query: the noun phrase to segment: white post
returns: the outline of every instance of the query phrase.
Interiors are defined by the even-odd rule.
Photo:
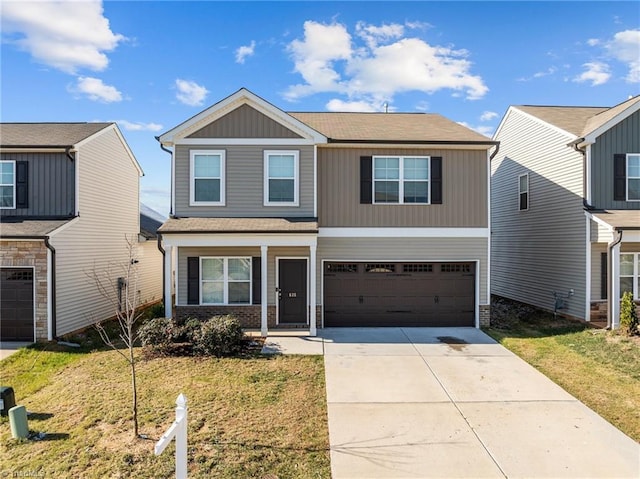
[[[171,286],[172,282],[172,272],[173,246],[165,246],[164,265],[164,276],[165,282],[164,287],[165,309],[165,318],[172,318],[172,290]]]
[[[188,422],[187,417],[187,399],[181,392],[176,401],[176,421],[179,425],[176,435],[176,479],[187,479],[187,426]]]
[[[267,271],[268,263],[268,247],[262,244],[261,249],[261,336],[266,337],[268,334],[268,277]]]
[[[614,330],[619,328],[620,302],[620,242],[612,248],[611,252],[612,256],[611,261],[611,304],[611,326]]]
[[[310,319],[309,317],[310,328],[309,332],[311,336],[317,336],[317,331],[316,298],[316,283],[317,279],[316,268],[316,245],[311,245],[310,248],[309,275],[309,291]]]

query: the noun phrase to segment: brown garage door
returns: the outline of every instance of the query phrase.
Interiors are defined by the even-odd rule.
[[[33,341],[34,337],[33,282],[33,270],[29,268],[1,268],[0,273],[0,338],[4,341],[14,340],[25,341]]]
[[[380,262],[376,263],[340,262],[326,262],[324,266],[324,318],[326,327],[347,326],[475,326],[475,263],[412,263]]]

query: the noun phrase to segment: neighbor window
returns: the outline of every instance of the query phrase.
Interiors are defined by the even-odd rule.
[[[299,174],[299,151],[265,151],[264,156],[264,204],[268,206],[274,205],[285,206],[298,206]]]
[[[620,297],[626,292],[631,292],[636,300],[640,299],[640,253],[620,253]]]
[[[430,157],[373,157],[373,193],[374,203],[409,204],[429,204]]]
[[[15,209],[15,195],[16,191],[15,178],[16,178],[15,171],[15,161],[0,161],[0,209]]]
[[[201,276],[200,303],[205,305],[220,304],[250,304],[251,298],[251,258],[201,257]]]
[[[190,155],[190,172],[191,180],[190,203],[192,206],[207,205],[224,205],[225,191],[225,152],[222,150],[193,150]]]
[[[626,169],[627,173],[627,201],[640,201],[640,154],[627,154],[627,161]]]
[[[524,174],[519,176],[518,182],[519,198],[519,210],[529,210],[529,178],[528,174]]]

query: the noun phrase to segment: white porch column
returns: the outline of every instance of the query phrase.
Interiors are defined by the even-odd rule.
[[[261,336],[266,337],[268,333],[268,276],[267,272],[268,262],[268,247],[262,244],[261,249]]]
[[[610,300],[611,308],[611,321],[612,329],[619,329],[620,301],[620,283],[619,279],[620,275],[620,242],[611,249],[611,292],[611,302]]]
[[[164,288],[165,310],[165,318],[172,318],[172,272],[173,250],[173,246],[165,246],[164,265]]]
[[[316,283],[317,279],[316,266],[316,252],[317,248],[316,245],[311,245],[310,248],[309,275],[309,304],[310,318],[309,322],[310,326],[310,336],[317,336],[317,331],[316,302],[317,304],[316,295]]]

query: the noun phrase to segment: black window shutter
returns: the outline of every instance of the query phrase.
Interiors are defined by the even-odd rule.
[[[431,157],[431,204],[442,204],[442,157]]]
[[[188,293],[187,304],[199,304],[200,299],[199,296],[199,283],[200,279],[199,264],[199,257],[188,257],[187,260],[188,261],[187,266],[188,288],[187,286]]]
[[[372,204],[372,156],[361,156],[360,159],[360,204]]]
[[[16,161],[16,208],[28,208],[28,161]]]
[[[261,304],[261,257],[252,257],[252,304]]]
[[[601,255],[601,270],[600,274],[601,282],[601,299],[607,299],[608,295],[607,281],[608,275],[607,276],[608,271],[607,252],[603,252]]]
[[[626,154],[614,154],[614,201],[626,201]]]

